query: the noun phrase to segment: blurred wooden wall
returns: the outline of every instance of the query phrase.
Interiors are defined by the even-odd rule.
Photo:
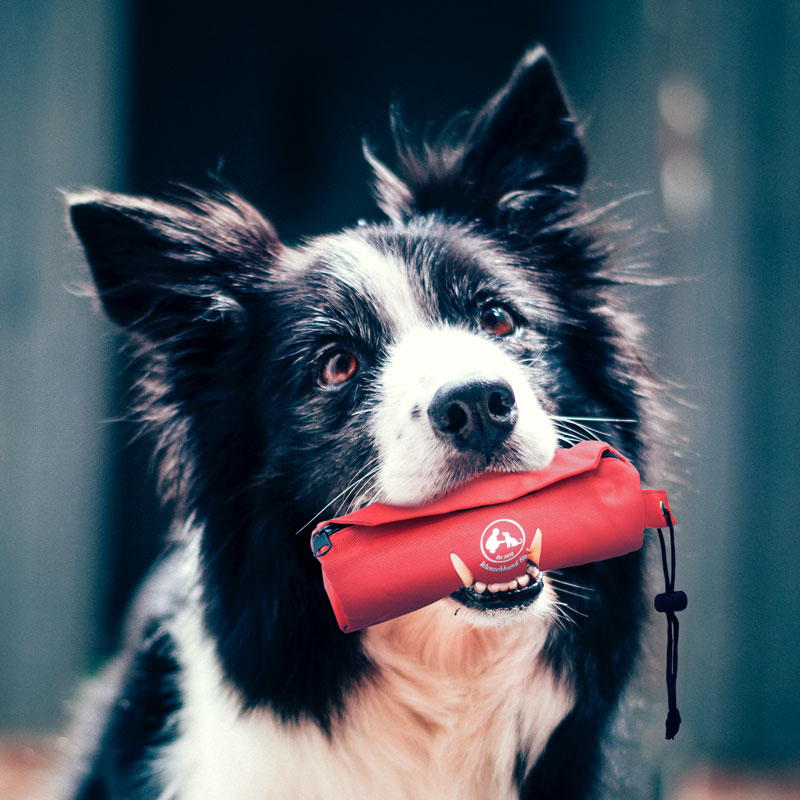
[[[635,293],[649,328],[653,362],[685,405],[676,405],[675,441],[666,442],[679,513],[679,583],[690,595],[682,629],[679,698],[685,728],[668,748],[660,739],[664,703],[660,659],[654,665],[645,736],[669,786],[688,768],[705,761],[766,769],[800,763],[800,697],[794,676],[800,659],[800,611],[795,577],[800,573],[800,549],[793,525],[800,437],[799,225],[800,5],[794,2],[655,0],[488,4],[440,3],[293,6],[275,4],[39,1],[0,6],[2,184],[0,188],[0,437],[0,727],[34,726],[55,721],[72,677],[112,642],[130,591],[157,548],[160,526],[142,450],[123,448],[130,431],[102,427],[99,420],[119,412],[124,385],[106,327],[60,287],[78,256],[67,250],[55,186],[85,183],[161,193],[172,179],[208,185],[207,171],[216,169],[265,211],[286,238],[328,230],[374,214],[358,144],[362,134],[388,154],[387,107],[398,97],[410,122],[440,121],[476,105],[498,84],[526,45],[541,40],[552,50],[585,126],[592,157],[591,185],[598,201],[644,191],[620,211],[650,233],[642,254],[658,272],[680,279],[674,287]]]
[[[101,0],[32,0],[24,3],[5,2],[0,5],[0,727],[27,730],[52,726],[88,665],[96,641],[97,607],[107,532],[105,517],[108,465],[104,421],[108,415],[108,330],[86,302],[65,290],[83,275],[78,252],[69,241],[59,188],[87,184],[120,185],[120,159],[126,140],[121,121],[126,96],[121,65],[124,43],[119,7]]]

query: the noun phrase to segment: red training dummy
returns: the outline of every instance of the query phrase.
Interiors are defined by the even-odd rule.
[[[462,584],[450,556],[455,552],[477,582],[504,583],[525,572],[532,544],[539,569],[550,570],[612,558],[641,548],[644,528],[665,526],[662,505],[669,511],[665,491],[642,490],[638,472],[629,461],[604,442],[592,441],[557,451],[549,467],[530,473],[486,473],[426,506],[406,507],[373,504],[353,513],[321,523],[312,534],[312,548],[322,567],[324,584],[341,630],[351,632],[416,610],[455,592]]]

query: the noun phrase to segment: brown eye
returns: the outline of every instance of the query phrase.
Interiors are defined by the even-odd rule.
[[[339,350],[334,352],[323,362],[319,379],[320,384],[327,386],[333,386],[341,384],[352,378],[358,369],[358,362],[356,358],[352,353],[343,350]]]
[[[480,316],[480,323],[483,329],[496,336],[501,337],[510,335],[516,331],[516,323],[510,312],[504,306],[497,304],[491,304],[483,307]]]

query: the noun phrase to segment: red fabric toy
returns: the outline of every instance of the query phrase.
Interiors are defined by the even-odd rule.
[[[351,632],[414,611],[454,592],[462,585],[450,555],[455,553],[477,582],[504,583],[525,572],[529,557],[543,570],[573,566],[623,555],[642,547],[644,527],[664,527],[667,498],[663,491],[641,489],[639,473],[628,460],[604,442],[591,441],[557,451],[549,467],[533,473],[486,473],[425,507],[399,507],[375,503],[354,513],[320,523],[312,536],[312,548],[321,565],[324,584],[341,630]]]
[[[639,473],[628,460],[604,442],[592,441],[557,451],[549,467],[534,473],[487,473],[425,507],[403,507],[375,504],[318,525],[311,537],[312,550],[321,563],[324,584],[341,630],[351,632],[417,610],[450,594],[467,582],[506,583],[529,571],[532,561],[535,572],[583,564],[623,555],[642,547],[644,528],[658,528],[666,590],[655,597],[655,608],[667,617],[666,673],[668,694],[666,737],[673,740],[682,722],[676,703],[679,623],[676,614],[687,607],[686,593],[675,589],[675,557],[674,520],[664,491],[641,489]],[[669,527],[669,556],[662,527]]]

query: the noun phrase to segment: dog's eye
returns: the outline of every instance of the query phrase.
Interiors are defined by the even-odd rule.
[[[354,376],[358,369],[358,361],[352,353],[342,350],[336,350],[329,354],[322,363],[319,375],[319,381],[322,386],[335,386],[344,383]]]
[[[480,323],[483,329],[492,334],[499,337],[509,336],[516,331],[516,323],[510,311],[503,305],[496,303],[486,304],[481,310],[480,317]]]

